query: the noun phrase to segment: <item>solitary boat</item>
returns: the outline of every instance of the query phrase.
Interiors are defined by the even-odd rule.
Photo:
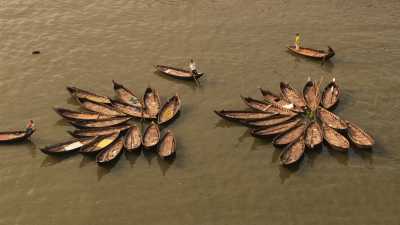
[[[175,152],[176,142],[175,138],[172,132],[168,130],[161,140],[159,145],[159,149],[158,152],[159,156],[165,159],[167,159],[171,158],[175,156]]]
[[[166,123],[173,119],[179,112],[181,107],[181,101],[178,95],[175,95],[167,101],[161,109],[158,115],[158,124],[161,124]]]
[[[90,138],[85,138],[72,140],[48,146],[45,147],[40,149],[43,152],[47,154],[60,154],[72,152],[77,150],[84,146],[89,144],[96,140],[96,137],[88,137]]]
[[[321,103],[321,104],[324,108],[329,109],[333,107],[338,103],[339,99],[340,91],[339,87],[336,83],[334,77],[333,79],[325,88],[322,94]]]
[[[35,131],[34,129],[27,129],[24,131],[16,131],[0,132],[0,143],[9,143],[23,141],[29,138]]]
[[[134,93],[122,85],[118,83],[113,80],[113,87],[117,97],[117,99],[126,104],[138,107],[142,107],[140,100]]]
[[[311,58],[315,59],[324,60],[324,61],[329,59],[335,55],[335,54],[334,50],[330,47],[328,45],[328,51],[318,50],[309,48],[305,48],[301,47],[298,49],[297,50],[295,46],[288,46],[289,51],[293,52],[293,53],[297,54]]]
[[[151,117],[156,118],[158,113],[159,113],[161,107],[161,103],[157,90],[150,87],[148,87],[145,92],[143,99],[145,110],[150,116]]]
[[[98,95],[91,92],[74,87],[72,87],[68,86],[67,89],[73,97],[80,101],[80,99],[90,100],[90,101],[98,103],[103,103],[107,104],[110,103],[110,99],[106,96]]]
[[[99,114],[101,113],[87,112],[81,112],[70,110],[68,109],[55,107],[54,109],[56,113],[60,115],[62,117],[68,120],[95,120],[108,119],[113,117],[114,116],[105,115]]]
[[[109,162],[113,161],[118,158],[118,156],[122,153],[123,147],[123,138],[121,137],[108,146],[99,153],[98,154],[96,157],[96,162],[100,164],[111,163]]]
[[[159,143],[160,139],[160,131],[159,127],[156,123],[152,122],[146,129],[143,135],[142,143],[145,148],[149,149],[154,147]]]
[[[191,71],[180,69],[168,66],[160,65],[156,65],[155,67],[157,70],[158,71],[162,73],[170,76],[176,78],[180,79],[189,80],[193,79],[193,76]],[[204,73],[201,73],[194,75],[196,79],[197,79],[204,75]]]
[[[141,145],[142,141],[142,137],[140,129],[135,125],[132,125],[127,132],[124,138],[124,146],[126,150],[130,152],[135,150],[139,148]]]

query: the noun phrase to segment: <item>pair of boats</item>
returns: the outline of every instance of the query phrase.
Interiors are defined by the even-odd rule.
[[[25,130],[17,131],[12,131],[0,132],[0,143],[14,143],[24,141],[28,139],[35,131],[35,129],[26,128]]]

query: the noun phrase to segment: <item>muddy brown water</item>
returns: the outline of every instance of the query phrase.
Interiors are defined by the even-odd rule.
[[[399,0],[309,1],[239,1],[235,0],[189,1],[170,0],[104,1],[11,0],[0,3],[0,85],[2,97],[0,104],[1,130],[22,128],[29,119],[34,119],[38,130],[28,144],[0,145],[0,224],[46,225],[51,224],[144,224],[148,225],[179,224],[342,224],[400,224],[400,124],[398,117],[400,110],[400,42],[400,4]],[[148,84],[158,89],[164,101],[176,93],[181,96],[183,105],[181,116],[170,126],[177,138],[177,157],[173,163],[166,163],[153,155],[123,155],[113,168],[98,167],[93,159],[79,155],[63,158],[50,157],[38,151],[40,147],[69,139],[66,131],[73,129],[51,110],[54,105],[77,109],[64,87],[73,85],[107,95],[113,95],[111,79],[122,83],[141,96]],[[340,105],[335,111],[341,116],[360,125],[376,137],[377,144],[372,152],[350,150],[349,154],[340,154],[324,148],[318,152],[308,152],[297,169],[289,170],[279,166],[278,151],[268,141],[252,138],[246,128],[222,120],[212,112],[216,109],[245,109],[239,95],[260,97],[257,87],[278,91],[280,81],[286,81],[301,89],[309,75],[316,80],[323,76],[325,83],[334,76],[342,90]],[[207,75],[200,79],[201,88],[196,88],[194,82],[180,82],[154,74],[153,64],[165,64],[186,67],[191,56]],[[325,65],[289,54],[284,47],[292,43],[295,32],[301,32],[304,46],[322,48],[331,45],[338,54]],[[38,49],[42,54],[31,54]]]

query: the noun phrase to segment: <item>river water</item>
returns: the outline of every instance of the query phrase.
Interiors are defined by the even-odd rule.
[[[32,136],[30,143],[0,146],[0,224],[46,225],[131,224],[157,225],[200,224],[283,224],[364,224],[400,225],[400,124],[398,117],[400,110],[400,22],[400,2],[396,0],[313,1],[299,0],[244,1],[232,0],[187,1],[171,0],[102,1],[52,0],[1,0],[0,5],[0,85],[2,96],[0,103],[1,130],[23,128],[30,118],[36,122],[38,131]],[[51,110],[54,105],[75,109],[80,108],[70,98],[64,87],[71,85],[112,96],[112,79],[119,81],[141,96],[148,85],[158,89],[164,99],[177,93],[182,97],[183,107],[180,117],[170,126],[178,139],[177,156],[174,162],[166,163],[153,155],[123,156],[113,168],[98,167],[94,160],[78,154],[64,158],[54,158],[41,153],[38,148],[70,139],[66,131],[74,129]],[[341,101],[336,111],[339,115],[360,125],[376,138],[377,144],[371,152],[350,150],[348,154],[339,154],[323,148],[321,152],[308,153],[297,169],[288,170],[279,166],[279,151],[268,141],[252,138],[246,128],[222,120],[212,112],[217,109],[245,109],[239,95],[259,97],[258,86],[278,92],[279,81],[287,81],[300,90],[309,76],[318,81],[322,76],[325,84],[334,76],[342,90]],[[208,74],[200,80],[201,88],[196,88],[194,82],[175,81],[154,73],[153,64],[164,64],[186,67],[191,56],[197,61],[200,69]],[[289,54],[284,47],[293,42],[295,32],[301,32],[304,47],[326,48],[329,43],[338,54],[325,65]],[[41,55],[31,55],[33,50],[41,50]]]

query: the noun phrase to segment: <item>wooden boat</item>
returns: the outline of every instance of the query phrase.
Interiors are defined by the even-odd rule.
[[[305,142],[303,137],[301,135],[301,137],[297,139],[298,140],[289,145],[281,152],[280,156],[280,160],[281,164],[286,166],[291,165],[295,163],[300,160],[304,153],[305,147]]]
[[[291,106],[289,102],[283,99],[279,96],[267,90],[260,88],[260,91],[264,98],[264,100],[271,104],[272,104],[284,109],[296,112],[303,112],[305,111],[301,108],[295,105]]]
[[[60,154],[72,152],[77,150],[95,141],[96,137],[88,137],[90,138],[85,138],[72,140],[57,144],[48,146],[45,147],[40,149],[43,153],[50,154]]]
[[[292,87],[287,83],[282,82],[280,83],[280,87],[282,94],[283,98],[288,102],[292,103],[296,106],[297,106],[301,108],[306,106],[306,104],[302,95],[298,93],[298,91]]]
[[[147,112],[152,118],[156,118],[158,113],[159,113],[161,106],[161,102],[158,93],[155,89],[148,87],[145,92],[143,99],[144,104],[145,108],[145,112]]]
[[[105,104],[97,103],[86,100],[81,100],[81,106],[90,111],[99,113],[104,115],[113,116],[125,116],[125,114],[121,112],[117,111],[117,110],[110,106]]]
[[[345,130],[347,127],[347,126],[346,122],[333,113],[321,107],[319,107],[317,112],[320,120],[327,125],[332,128],[341,130]]]
[[[72,132],[70,132],[71,135],[75,137],[84,137],[101,136],[108,135],[120,132],[125,130],[129,128],[131,126],[129,125],[120,125],[116,126],[101,128],[91,128],[79,130],[76,130]]]
[[[175,155],[176,141],[174,136],[172,132],[168,130],[161,140],[159,145],[159,149],[158,152],[159,156],[165,159],[168,159],[174,157]]]
[[[28,139],[35,131],[35,129],[27,129],[23,131],[12,131],[0,132],[0,143],[10,143],[23,141]]]
[[[123,147],[123,138],[119,138],[100,152],[96,157],[96,162],[100,164],[110,163],[112,161],[116,159],[122,153]]]
[[[129,105],[116,101],[112,101],[112,104],[113,108],[127,115],[137,118],[152,119],[157,118],[153,116],[151,116],[147,113],[149,112],[143,111],[142,107],[133,106]]]
[[[305,123],[299,123],[298,125],[284,133],[280,134],[280,135],[275,137],[272,143],[276,146],[283,146],[291,143],[295,141],[305,134],[304,133],[306,127]]]
[[[318,107],[320,103],[319,89],[317,85],[314,81],[308,81],[304,87],[303,90],[303,94],[306,104],[310,110],[315,111]]]
[[[126,122],[132,119],[132,117],[128,117],[127,116],[123,117],[115,117],[108,119],[99,120],[93,121],[70,121],[70,123],[77,127],[84,128],[89,128],[108,127],[118,125]]]
[[[124,146],[127,151],[131,152],[138,149],[139,149],[140,145],[141,147],[142,139],[141,131],[136,125],[132,125],[127,132],[124,138]]]
[[[275,115],[270,118],[260,120],[252,121],[242,121],[240,122],[244,122],[245,125],[256,127],[267,127],[276,125],[287,121],[295,117],[297,115]]]
[[[335,83],[335,79],[333,79],[325,88],[322,94],[321,103],[321,104],[324,108],[329,109],[333,107],[337,104],[339,100],[340,92],[339,86]]]
[[[181,106],[181,101],[178,95],[175,95],[166,102],[158,114],[158,124],[162,124],[166,123],[171,120],[179,113]]]
[[[254,99],[249,97],[245,97],[241,96],[242,99],[247,106],[258,111],[272,113],[286,115],[296,115],[297,113],[290,110],[284,108],[278,107],[275,105],[270,104],[272,103],[268,103]]]
[[[340,151],[346,151],[349,149],[350,145],[348,140],[342,135],[336,131],[334,129],[323,123],[322,128],[323,132],[323,136],[324,138],[333,149]]]
[[[323,139],[323,135],[322,130],[320,126],[317,122],[313,121],[315,122],[311,122],[308,126],[305,133],[305,143],[307,147],[307,148],[312,149],[316,146],[320,145],[322,143]]]
[[[159,142],[160,140],[160,131],[159,127],[156,123],[152,122],[146,129],[143,135],[142,144],[147,149],[155,147]]]
[[[55,107],[54,109],[56,113],[60,115],[62,117],[68,120],[98,120],[109,119],[113,117],[114,116],[105,115],[99,114],[101,113],[85,112],[86,113],[71,110],[63,108],[59,108]]]
[[[96,140],[87,145],[83,146],[80,150],[81,153],[96,153],[100,151],[110,145],[119,137],[120,133],[118,132],[114,133],[109,135],[101,136],[96,137]]]
[[[371,148],[375,143],[375,142],[372,136],[370,135],[358,126],[353,123],[347,121],[348,129],[348,134],[349,138],[354,145],[359,148]]]
[[[98,95],[85,90],[80,89],[75,87],[72,87],[68,86],[67,89],[73,97],[80,101],[80,99],[88,100],[94,102],[98,103],[102,103],[106,104],[110,103],[110,99],[106,96]]]
[[[295,46],[288,46],[289,51],[293,52],[293,53],[308,57],[310,58],[322,60],[326,61],[327,60],[334,56],[335,54],[334,50],[329,46],[328,47],[328,51],[318,50],[309,48],[305,48],[301,47],[298,49],[297,50]]]
[[[296,126],[301,120],[302,119],[298,118],[287,122],[272,126],[268,127],[264,127],[258,128],[251,130],[251,134],[254,136],[259,137],[267,137],[285,132]]]
[[[155,68],[160,72],[163,74],[165,74],[175,78],[187,80],[192,80],[193,78],[192,72],[190,71],[172,67],[168,66],[160,65],[156,65]],[[196,79],[197,79],[204,75],[204,73],[201,73],[194,75]]]
[[[126,88],[122,85],[118,83],[113,80],[113,87],[117,97],[117,99],[123,103],[133,106],[140,107],[142,107],[141,101],[133,92]]]
[[[278,114],[273,113],[261,112],[248,111],[228,110],[223,110],[219,111],[215,110],[214,112],[221,117],[228,120],[241,122],[246,121],[254,121],[267,119],[272,117]]]

